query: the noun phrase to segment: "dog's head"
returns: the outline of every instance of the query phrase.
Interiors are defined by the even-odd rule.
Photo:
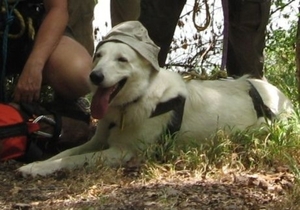
[[[143,94],[149,84],[150,76],[151,75],[156,73],[151,64],[134,50],[126,44],[119,42],[107,42],[100,46],[94,56],[94,67],[90,75],[90,79],[92,86],[93,97],[92,99],[91,108],[92,116],[99,119],[103,117],[109,106],[121,106],[136,100]]]
[[[147,31],[141,23],[137,21],[126,21],[114,27],[97,47],[94,57],[94,67],[90,76],[90,80],[93,87],[91,92],[94,92],[91,105],[91,112],[93,117],[98,119],[102,118],[109,106],[123,106],[140,98],[146,90],[149,84],[151,75],[153,75],[160,70],[157,60],[159,49],[150,38]]]

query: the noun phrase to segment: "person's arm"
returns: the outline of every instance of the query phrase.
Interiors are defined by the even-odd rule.
[[[46,14],[35,39],[33,49],[27,61],[21,74],[17,85],[15,91],[14,97],[15,101],[19,101],[30,102],[33,100],[38,100],[40,94],[40,90],[42,82],[42,72],[44,68],[45,64],[54,50],[57,46],[64,32],[68,22],[68,0],[44,0],[45,10],[46,8]]]

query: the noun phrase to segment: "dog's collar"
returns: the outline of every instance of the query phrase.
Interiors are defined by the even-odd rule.
[[[121,112],[120,115],[120,129],[123,130],[124,130],[125,115],[125,111],[126,107],[127,107],[131,104],[135,103],[139,101],[141,97],[138,97],[138,98],[132,101],[122,105],[120,111]]]
[[[274,114],[270,108],[266,105],[265,104],[261,96],[257,90],[252,83],[248,80],[247,80],[250,85],[249,94],[252,100],[254,107],[255,110],[257,115],[257,118],[264,117],[271,120],[275,118],[276,115]]]
[[[155,109],[150,116],[150,118],[155,117],[168,112],[171,111],[173,111],[171,120],[169,122],[167,126],[167,132],[171,135],[180,130],[183,116],[185,101],[185,97],[179,95],[179,96],[176,97],[171,99],[168,101],[157,104],[156,108]]]

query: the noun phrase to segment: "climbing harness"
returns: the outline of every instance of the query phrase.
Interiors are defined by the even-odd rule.
[[[16,10],[15,9],[18,4],[20,1],[21,0],[16,0],[12,7],[10,9],[8,1],[9,0],[5,0],[3,1],[4,5],[5,6],[1,5],[1,14],[3,10],[4,13],[5,11],[5,26],[3,34],[1,34],[2,36],[2,66],[0,78],[0,84],[1,82],[0,89],[0,101],[6,101],[5,90],[5,78],[6,68],[7,52],[8,42],[10,26],[11,26],[13,22],[15,17],[14,14]]]
[[[11,73],[18,73],[21,71],[24,64],[24,60],[30,50],[31,43],[33,43],[38,25],[44,12],[43,5],[42,1],[30,0],[0,0],[0,15],[1,21],[0,26],[1,52],[1,60],[2,62],[0,68],[0,101],[4,102],[8,101],[6,92],[7,88],[6,83],[7,79],[6,76]],[[12,62],[15,62],[15,59],[18,59],[18,64],[14,63],[12,68]],[[22,44],[22,46],[19,50],[19,44]]]

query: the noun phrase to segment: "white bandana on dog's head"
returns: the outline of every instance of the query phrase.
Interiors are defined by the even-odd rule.
[[[158,62],[158,54],[160,50],[160,49],[149,37],[147,29],[138,21],[126,21],[115,26],[98,45],[97,48],[103,44],[103,43],[111,41],[119,41],[128,45],[135,50],[147,60],[148,60],[157,71],[161,70],[160,69]]]

